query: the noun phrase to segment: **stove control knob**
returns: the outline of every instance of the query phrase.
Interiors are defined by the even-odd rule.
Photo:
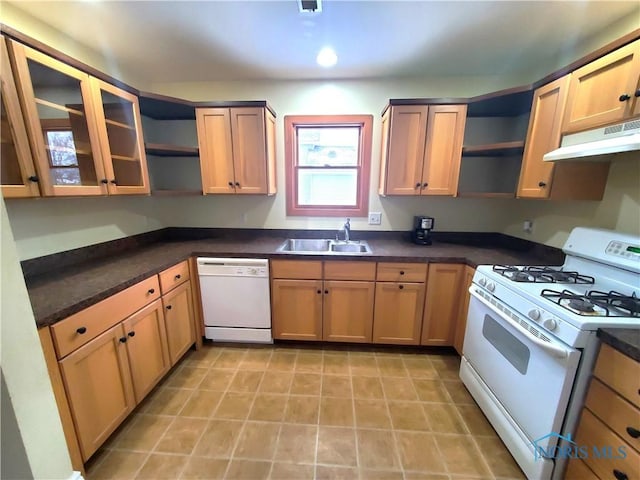
[[[494,292],[495,288],[495,284],[493,282],[489,282],[486,287],[490,292]]]
[[[480,278],[478,283],[483,287],[486,286],[487,281],[486,280],[485,278]]]
[[[538,321],[540,317],[541,314],[539,310],[535,309],[533,309],[528,312],[528,316],[532,319],[536,321]]]
[[[557,322],[553,318],[549,318],[545,320],[544,320],[543,324],[545,328],[546,328],[551,331],[555,330],[557,326]]]

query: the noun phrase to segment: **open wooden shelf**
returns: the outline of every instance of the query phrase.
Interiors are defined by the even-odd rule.
[[[180,190],[175,190],[152,190],[150,195],[159,196],[198,196],[203,195],[203,190],[186,190],[188,189]]]
[[[524,140],[519,141],[504,142],[482,145],[464,146],[462,150],[462,156],[504,156],[515,155],[523,153],[524,147]]]
[[[511,192],[458,192],[458,197],[463,198],[515,198],[515,193]]]
[[[189,147],[165,144],[149,143],[145,143],[145,150],[148,155],[152,155],[164,157],[195,157],[199,156],[199,147]]]

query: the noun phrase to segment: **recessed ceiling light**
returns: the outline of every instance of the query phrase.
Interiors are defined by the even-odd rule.
[[[328,68],[334,66],[337,62],[337,56],[334,50],[330,47],[325,47],[320,50],[317,56],[317,63],[321,66]]]

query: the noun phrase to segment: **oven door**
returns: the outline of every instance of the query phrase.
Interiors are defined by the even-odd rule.
[[[472,284],[470,291],[471,296],[464,345],[464,357],[511,418],[532,443],[537,440],[536,445],[545,449],[552,447],[557,443],[557,436],[548,434],[559,433],[566,410],[580,355],[579,351],[561,342],[526,320],[489,294]]]

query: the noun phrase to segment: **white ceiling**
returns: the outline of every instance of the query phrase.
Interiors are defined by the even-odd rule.
[[[640,2],[636,1],[411,1],[356,1],[324,0],[321,14],[299,13],[296,0],[210,1],[51,1],[11,0],[13,5],[110,58],[124,68],[151,82],[199,81],[243,79],[280,79],[410,77],[450,75],[514,75],[536,71],[548,72],[555,69],[559,58],[576,58],[571,53],[586,39],[626,16],[636,16],[640,28]],[[329,71],[315,64],[316,53],[325,45],[333,46],[338,55],[338,64]]]

